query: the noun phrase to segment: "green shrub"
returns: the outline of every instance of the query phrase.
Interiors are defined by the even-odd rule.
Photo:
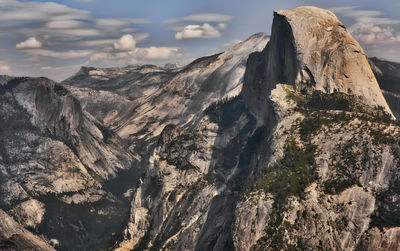
[[[299,148],[293,139],[286,144],[284,151],[284,157],[276,163],[273,167],[266,171],[266,173],[256,180],[253,185],[253,190],[263,190],[267,193],[271,193],[275,195],[275,202],[279,204],[285,203],[287,198],[290,196],[301,196],[304,190],[310,183],[314,181],[316,176],[315,171],[315,154],[316,146],[311,144],[306,145],[305,149]]]
[[[330,121],[330,120],[321,116],[317,115],[318,116],[311,116],[301,121],[299,130],[301,139],[304,140],[305,140],[311,135],[315,133],[324,125],[328,124]]]
[[[336,92],[328,94],[323,92],[319,90],[316,90],[312,92],[312,93],[307,104],[308,107],[313,109],[322,110],[336,110],[351,111],[351,101],[354,97],[351,95],[340,92]]]
[[[223,99],[211,104],[204,112],[205,114],[209,116],[210,120],[211,121],[218,124],[222,130],[230,127],[233,123],[239,119],[239,118],[246,110],[245,104],[241,101],[241,95],[235,97]]]
[[[361,185],[356,174],[359,167],[358,155],[352,150],[356,142],[355,140],[351,140],[343,145],[338,145],[337,149],[339,153],[337,157],[337,163],[333,167],[336,172],[335,178],[325,181],[323,185],[325,194],[339,194],[345,190],[355,185],[361,186]]]

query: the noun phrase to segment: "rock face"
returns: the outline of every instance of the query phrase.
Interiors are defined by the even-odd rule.
[[[314,7],[300,7],[292,10],[282,11],[275,11],[270,42],[263,52],[250,56],[246,73],[246,83],[253,86],[243,92],[244,96],[251,108],[252,113],[260,117],[265,117],[268,112],[260,109],[265,103],[270,91],[278,83],[296,84],[304,82],[308,82],[314,85],[316,89],[330,93],[337,91],[348,93],[363,97],[365,103],[374,106],[382,106],[387,112],[392,113],[383,96],[365,55],[361,47],[351,36],[343,25],[332,12]],[[258,93],[263,93],[262,97],[255,99]],[[266,70],[259,71],[259,67]]]
[[[167,65],[163,68],[150,65],[103,69],[84,67],[74,76],[59,84],[46,79],[0,77],[0,207],[0,248],[52,250],[50,243],[60,250],[116,249],[121,250],[398,250],[400,241],[400,176],[398,170],[400,159],[400,129],[384,99],[361,48],[331,12],[313,7],[301,7],[288,11],[275,11],[271,38],[260,32],[223,53],[201,58],[184,67]],[[377,62],[373,67],[375,74],[385,74],[387,67]],[[391,85],[382,77],[381,87]]]
[[[361,49],[331,12],[311,7],[305,7],[289,11],[276,12],[270,41],[262,52],[254,52],[248,59],[242,92],[238,97],[211,105],[205,112],[196,127],[174,126],[165,127],[150,159],[148,170],[132,200],[130,221],[125,232],[125,239],[120,245],[121,250],[129,249],[216,250],[230,249],[247,250],[314,249],[353,250],[373,244],[382,249],[386,240],[392,248],[397,248],[396,225],[383,227],[387,218],[377,211],[384,210],[386,203],[377,194],[392,193],[396,188],[397,147],[395,141],[386,142],[386,138],[399,133],[399,128],[390,121],[391,113]],[[277,85],[282,82],[289,85]]]
[[[261,50],[269,40],[267,35],[259,33],[225,53],[200,59],[183,68],[165,69],[153,66],[136,66],[106,69],[82,68],[78,74],[61,85],[44,78],[17,78],[0,76],[1,89],[0,130],[1,149],[0,160],[1,179],[0,205],[21,224],[37,234],[44,235],[60,250],[87,249],[102,247],[112,247],[120,235],[129,215],[129,202],[137,188],[139,177],[148,166],[160,133],[165,126],[171,123],[187,124],[193,128],[196,120],[202,119],[201,113],[214,101],[237,95],[241,89],[247,56],[256,50]],[[202,165],[206,173],[207,156],[194,154],[187,150],[185,156],[177,158],[177,152],[165,155],[164,159],[178,159],[169,163],[191,166],[192,161],[195,165]],[[206,144],[201,140],[201,145],[209,155],[213,142]],[[171,100],[175,100],[181,109],[170,110]],[[186,147],[186,143],[173,148],[176,152]],[[186,137],[178,136],[180,142]]]
[[[25,227],[28,227],[35,228],[42,222],[45,211],[44,204],[34,199],[30,199],[32,200],[25,201],[18,205],[11,211],[17,221],[22,223]]]
[[[139,139],[143,141],[149,141],[160,134],[163,128],[170,123],[179,124],[195,124],[199,119],[203,111],[212,103],[222,99],[233,97],[239,94],[242,87],[247,58],[251,52],[263,50],[270,37],[263,33],[258,33],[223,53],[197,59],[185,67],[173,71],[154,66],[132,66],[120,69],[112,68],[105,69],[83,68],[73,77],[62,83],[74,87],[88,87],[102,92],[97,99],[91,99],[87,90],[73,89],[72,91],[96,118],[104,119],[103,115],[98,116],[98,109],[90,109],[98,104],[98,100],[114,100],[115,107],[125,107],[117,112],[112,111],[108,112],[108,106],[102,106],[112,118],[105,121],[109,128],[117,132],[119,136],[130,141],[132,152],[141,153],[143,148]],[[122,98],[109,98],[111,91]]]
[[[327,250],[398,250],[397,224],[388,224],[388,212],[396,218],[398,208],[384,199],[387,193],[396,202],[398,197],[394,195],[399,177],[397,172],[399,160],[397,135],[400,128],[390,120],[390,116],[377,113],[374,109],[363,104],[364,100],[342,93],[327,94],[306,86],[294,88],[292,86],[279,84],[272,92],[270,98],[277,116],[277,124],[272,134],[272,154],[262,173],[249,188],[236,208],[233,234],[236,247],[242,250],[274,250],[301,249],[314,250],[320,248]],[[393,234],[388,239],[388,233]]]
[[[349,250],[398,249],[397,238],[397,224],[386,226],[378,208],[385,204],[378,194],[392,193],[398,178],[396,172],[398,159],[396,141],[388,142],[378,140],[375,133],[386,128],[385,135],[378,135],[379,139],[396,135],[397,125],[382,126],[390,121],[389,117],[383,118],[372,107],[380,106],[391,114],[361,48],[331,12],[312,7],[301,7],[287,11],[276,11],[270,41],[262,52],[250,55],[247,65],[243,90],[244,101],[252,114],[262,123],[273,127],[272,131],[271,154],[266,162],[261,159],[261,164],[264,168],[263,174],[257,178],[236,208],[234,230],[234,246],[242,250],[307,249]],[[365,116],[372,118],[381,122],[364,124]],[[342,110],[342,116],[330,114],[333,110]],[[361,117],[355,116],[353,112],[360,112],[357,107],[363,107]],[[363,143],[368,138],[379,146]],[[387,241],[387,232],[392,233],[392,237]],[[360,126],[370,128],[361,132]],[[370,153],[378,154],[372,160]],[[289,85],[276,85],[282,82]]]
[[[49,251],[56,250],[45,241],[41,238],[36,236],[30,232],[25,229],[20,225],[16,222],[8,215],[2,210],[0,208],[0,248],[3,250],[40,250]]]
[[[369,62],[379,84],[388,103],[392,111],[396,118],[400,117],[400,87],[399,89],[400,81],[400,63],[391,62],[379,59],[375,57],[373,58],[369,58]]]
[[[119,222],[123,209],[118,212],[115,208],[121,206],[121,201],[114,196],[115,191],[106,186],[108,181],[113,179],[120,170],[129,169],[135,160],[132,154],[124,148],[125,143],[114,133],[82,109],[79,101],[62,86],[44,78],[22,78],[0,77],[1,106],[0,113],[0,206],[5,209],[22,225],[37,233],[45,234],[49,239],[59,239],[66,249],[74,247],[84,248],[90,245],[95,235],[101,236],[105,233],[99,233],[92,229],[82,229],[78,231],[72,227],[81,224],[87,224],[92,221],[105,222],[107,217],[115,217],[111,221]],[[121,221],[104,232],[115,231],[120,227]],[[103,241],[98,239],[93,241],[99,246]],[[82,217],[86,213],[90,213],[86,217]],[[99,203],[89,205],[86,203]]]

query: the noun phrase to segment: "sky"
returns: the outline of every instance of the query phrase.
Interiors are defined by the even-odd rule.
[[[299,6],[310,5],[328,9],[334,12],[361,45],[368,56],[376,56],[383,59],[400,62],[400,0],[394,0],[282,0],[278,1],[260,0],[204,0],[200,1],[181,0],[66,0],[48,1],[0,0],[0,74],[19,76],[45,76],[57,81],[70,77],[82,66],[107,67],[121,67],[134,64],[155,64],[161,66],[167,63],[177,63],[184,65],[199,57],[221,52],[257,32],[264,32],[270,35],[274,9],[291,9]]]

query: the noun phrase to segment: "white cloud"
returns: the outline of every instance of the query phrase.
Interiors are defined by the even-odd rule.
[[[178,31],[175,35],[175,39],[180,40],[204,38],[204,39],[211,38],[221,37],[220,29],[224,28],[225,29],[226,29],[226,25],[222,24],[216,25],[218,26],[213,26],[207,23],[202,24],[204,25],[188,25],[184,27],[181,31]]]
[[[25,49],[19,51],[26,56],[22,59],[15,59],[14,62],[22,61],[26,64],[31,64],[33,68],[40,70],[49,70],[48,66],[59,59],[72,59],[64,63],[76,63],[84,58],[88,59],[97,52],[106,48],[110,51],[117,50],[121,52],[136,50],[136,42],[141,42],[150,35],[146,33],[138,33],[132,25],[148,23],[151,21],[146,19],[124,18],[96,18],[92,16],[89,11],[72,8],[65,5],[53,2],[26,1],[18,0],[0,0],[0,29],[3,34],[7,33],[9,37],[20,42],[16,44],[16,49]],[[153,50],[149,47],[148,52],[141,50],[141,54],[152,55]],[[11,54],[11,50],[6,51]]]
[[[16,48],[19,49],[24,49],[41,48],[43,44],[34,37],[31,37],[26,40],[17,44],[16,43]]]
[[[64,29],[77,28],[87,25],[84,23],[79,21],[73,20],[53,20],[55,21],[51,21],[46,24],[46,27],[52,29]]]
[[[378,16],[382,15],[382,12],[374,10],[359,10],[358,11],[357,6],[345,6],[341,7],[335,7],[330,9],[331,11],[335,13],[353,17],[357,18],[360,17],[364,17],[368,16],[369,17]]]
[[[113,43],[114,49],[122,51],[129,51],[134,50],[136,46],[136,42],[133,36],[129,34],[125,34],[127,35],[124,35],[119,39]]]
[[[226,30],[227,28],[227,24],[223,23],[219,23],[217,27],[221,30]]]
[[[398,61],[400,60],[400,20],[386,17],[384,13],[380,11],[370,10],[361,10],[354,6],[349,7],[338,7],[330,9],[339,16],[344,16],[353,19],[354,23],[349,26],[348,30],[353,36],[364,48],[368,56],[375,56],[391,60]]]
[[[137,43],[143,42],[150,34],[140,33],[134,25],[139,24],[150,23],[148,19],[122,18],[94,18],[89,11],[71,8],[65,5],[53,2],[10,0],[0,0],[0,28],[1,34],[7,34],[7,39],[18,41],[16,48],[19,54],[23,54],[24,58],[14,57],[16,51],[9,49],[5,50],[11,59],[4,65],[0,60],[0,72],[9,71],[11,65],[13,74],[38,76],[43,75],[59,80],[68,76],[82,63],[97,66],[111,66],[115,67],[130,64],[145,64],[149,63],[161,65],[170,62],[187,62],[188,58],[192,59],[192,56],[183,49],[177,47],[155,46],[147,46],[137,47]],[[224,25],[215,24],[215,27],[211,27],[207,33],[211,34],[213,29],[223,29]],[[219,18],[210,16],[216,21]],[[189,19],[200,18],[195,16]]]
[[[170,62],[181,61],[187,59],[190,55],[183,50],[177,47],[160,47],[152,46],[150,47],[136,48],[130,51],[111,51],[105,50],[101,52],[96,52],[91,55],[89,60],[87,64],[102,67],[118,66],[122,66],[141,63],[151,63],[161,65],[165,63]]]
[[[10,66],[4,63],[5,62],[0,62],[0,75],[1,73],[5,74],[9,74],[10,72]]]
[[[234,16],[224,14],[216,13],[202,13],[198,14],[195,14],[183,17],[170,19],[164,20],[164,23],[169,24],[176,23],[184,21],[203,22],[226,22],[230,21],[233,17]]]
[[[74,43],[79,46],[92,47],[103,46],[108,45],[112,45],[115,41],[115,39],[101,39],[97,40],[87,40]]]
[[[399,43],[400,47],[400,33],[396,32],[393,28],[389,27],[384,27],[376,25],[372,23],[360,23],[355,24],[349,28],[350,33],[358,40],[364,44],[368,45],[371,44],[384,44]]]
[[[49,70],[60,69],[63,67],[58,67],[48,66],[44,66],[39,68],[43,70]]]
[[[75,2],[89,3],[91,3],[95,1],[93,0],[72,0]]]
[[[221,31],[227,29],[227,24],[225,23],[231,20],[234,16],[224,14],[216,13],[201,13],[182,17],[164,20],[163,22],[172,25],[168,28],[176,32],[174,36],[176,40],[182,40],[204,38],[202,39],[222,37]],[[187,24],[188,21],[192,22],[191,24]],[[194,22],[200,22],[198,23],[192,23]]]
[[[52,20],[79,20],[86,19],[90,18],[90,12],[67,7],[67,6],[53,2],[20,2],[16,0],[2,0],[0,3],[0,8],[4,10],[0,16],[1,23],[8,22],[46,22]]]
[[[145,48],[141,48],[137,51],[143,59],[166,59],[168,58],[175,53],[177,53],[179,52],[179,48],[175,47],[160,47],[150,46],[152,47]]]
[[[384,17],[381,17],[385,15],[380,11],[372,10],[361,10],[357,9],[357,6],[347,6],[345,7],[339,7],[331,8],[330,10],[334,12],[335,14],[353,18],[357,23],[362,22],[368,22],[373,23],[377,25],[381,25],[388,24],[386,25],[395,24],[400,24],[400,20],[396,20]]]
[[[0,0],[0,25],[2,32],[6,32],[20,39],[23,37],[28,37],[45,38],[49,45],[56,45],[60,42],[69,41],[70,48],[74,46],[73,42],[92,37],[101,37],[101,39],[108,39],[122,36],[125,33],[132,33],[137,30],[130,26],[137,24],[149,23],[151,21],[146,19],[124,18],[95,18],[91,16],[90,12],[83,10],[71,8],[61,4],[53,2],[37,2],[29,1],[23,2],[15,0]]]
[[[169,26],[168,29],[174,31],[181,31],[187,26],[185,25],[175,25],[173,26]]]
[[[134,62],[147,60],[148,59],[167,59],[175,53],[181,53],[179,47],[160,47],[150,46],[152,47],[136,48],[130,51],[123,51],[119,52],[117,51],[106,51],[93,53],[90,58],[90,61],[95,62],[99,60],[124,60],[130,62],[128,58]]]
[[[79,38],[86,37],[91,37],[102,36],[103,34],[100,30],[94,29],[66,29],[62,30],[59,30],[54,33],[58,33],[60,35],[68,35]]]
[[[64,59],[83,58],[89,56],[94,51],[88,50],[76,50],[60,51],[56,51],[41,49],[32,49],[24,51],[29,55],[33,56],[52,57],[50,58]]]
[[[95,24],[100,27],[120,27],[132,24],[138,24],[151,23],[151,21],[147,19],[143,19],[123,18],[101,18],[95,20]]]

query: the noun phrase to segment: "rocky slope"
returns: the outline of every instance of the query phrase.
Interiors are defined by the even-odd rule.
[[[183,68],[171,67],[164,69],[153,66],[133,66],[125,68],[100,69],[84,68],[75,76],[64,82],[69,83],[74,82],[74,86],[57,84],[45,78],[25,78],[1,77],[1,94],[2,108],[1,133],[2,149],[0,166],[2,171],[1,182],[1,206],[23,226],[34,233],[44,235],[58,250],[69,250],[73,248],[88,249],[104,245],[108,246],[116,240],[128,215],[127,202],[143,169],[147,167],[149,152],[159,135],[153,129],[161,122],[161,129],[172,120],[184,124],[192,119],[189,112],[183,116],[180,111],[168,112],[161,104],[168,104],[171,98],[185,104],[200,103],[209,98],[208,103],[226,97],[235,95],[240,91],[247,55],[254,51],[263,49],[269,37],[260,33],[222,54],[200,59]],[[132,131],[137,136],[121,134],[122,140],[115,132],[115,125],[123,124],[114,121],[139,121],[140,125]],[[159,123],[148,108],[149,104],[158,103],[158,111],[163,118]],[[181,81],[193,87],[184,95],[175,89],[179,87]],[[161,80],[170,86],[160,90],[159,85]],[[133,152],[127,150],[128,143],[133,150],[136,146],[140,150]],[[151,136],[144,140],[140,139],[151,132]],[[197,112],[201,113],[207,105]]]
[[[45,241],[41,238],[36,236],[17,223],[13,218],[8,215],[2,210],[0,208],[0,250],[41,250],[45,251],[56,250],[51,246]]]
[[[279,84],[272,92],[270,97],[277,117],[277,125],[273,132],[272,155],[264,167],[260,176],[250,185],[238,204],[235,215],[234,234],[235,246],[242,250],[300,249],[313,250],[397,250],[399,241],[398,212],[398,202],[397,185],[399,181],[398,171],[399,151],[399,126],[390,119],[390,115],[366,105],[358,97],[341,93],[326,94],[312,88]]]
[[[332,13],[311,6],[276,12],[270,41],[262,52],[254,53],[248,59],[242,93],[235,98],[213,104],[203,113],[203,117],[195,127],[169,125],[164,129],[149,161],[148,170],[137,191],[131,204],[131,215],[120,250],[130,249],[171,250],[257,250],[304,249],[345,250],[385,248],[389,250],[398,248],[398,224],[389,223],[390,214],[397,215],[396,196],[399,127],[391,120],[392,114],[378,86],[362,50]]]
[[[261,161],[261,173],[247,189],[236,209],[233,235],[235,247],[241,250],[301,249],[312,250],[397,250],[399,246],[398,224],[391,221],[397,217],[396,194],[398,179],[398,125],[390,120],[390,111],[380,91],[362,50],[332,13],[312,7],[302,7],[293,10],[276,12],[271,40],[264,51],[250,56],[246,74],[243,93],[246,98],[247,86],[251,112],[270,124],[272,115],[266,115],[271,107],[276,120],[272,135],[271,154],[267,161]],[[261,115],[258,109],[263,103],[268,104]],[[253,96],[261,91],[266,93],[257,100]],[[253,69],[264,68],[262,72]],[[282,47],[280,41],[285,41]]]
[[[300,7],[292,10],[275,12],[271,37],[262,33],[256,34],[223,53],[198,59],[186,66],[170,65],[160,67],[149,65],[120,68],[101,68],[84,67],[74,76],[59,84],[46,79],[0,77],[0,172],[0,218],[0,248],[52,250],[50,244],[58,250],[88,250],[99,249],[136,250],[398,250],[400,241],[400,178],[398,170],[400,158],[400,126],[393,119],[398,110],[391,100],[387,104],[385,98],[396,95],[396,64],[371,59],[372,71],[362,49],[331,12],[313,7]],[[373,72],[385,91],[383,96]]]
[[[129,108],[120,110],[112,119],[107,121],[110,128],[115,131],[123,138],[130,138],[132,143],[138,138],[149,139],[159,135],[164,127],[170,123],[188,123],[196,120],[203,110],[215,101],[235,96],[240,93],[243,81],[243,76],[248,55],[252,52],[262,50],[268,40],[268,36],[263,33],[258,33],[223,53],[198,59],[185,67],[171,70],[148,65],[142,66],[135,66],[119,69],[111,68],[105,69],[83,68],[73,77],[63,82],[63,84],[76,87],[89,87],[96,90],[109,91],[124,97],[130,101]],[[79,95],[81,102],[85,95]]]
[[[117,222],[123,218],[116,209],[121,203],[107,187],[106,181],[114,179],[119,170],[129,169],[135,160],[132,154],[124,148],[124,144],[119,137],[82,109],[78,100],[74,97],[62,86],[44,78],[22,78],[0,77],[0,100],[2,109],[0,111],[0,170],[1,174],[0,205],[10,213],[19,223],[35,232],[43,234],[50,239],[56,239],[64,244],[64,249],[71,245],[82,248],[94,243],[101,244],[103,240],[89,239],[97,235],[109,235],[120,227],[121,222],[106,230],[87,229],[83,225],[91,221],[106,222],[112,219]],[[85,210],[89,215],[84,217]]]

